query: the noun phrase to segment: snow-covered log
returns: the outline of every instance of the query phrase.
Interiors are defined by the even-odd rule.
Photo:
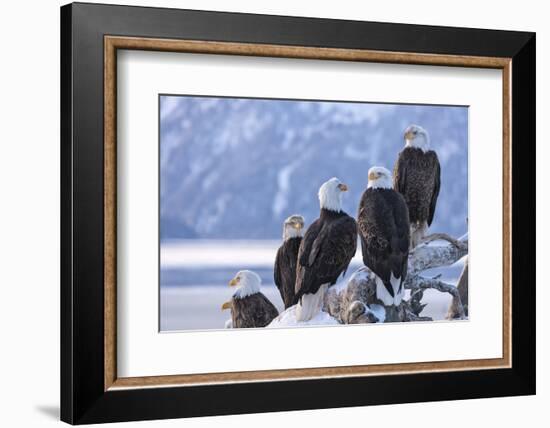
[[[295,305],[288,308],[277,316],[266,328],[283,328],[301,326],[337,325],[342,323],[324,311],[320,311],[317,315],[310,320],[306,321],[297,321],[296,316],[296,305]]]
[[[348,308],[345,315],[347,317],[342,321],[347,324],[377,323],[381,323],[385,322],[386,316],[386,311],[383,305],[373,304],[367,305],[360,301],[353,301]]]
[[[463,257],[468,253],[468,237],[466,235],[458,240],[451,238],[444,234],[436,234],[428,236],[423,240],[428,242],[426,242],[418,246],[410,252],[408,267],[408,278],[425,270],[444,266],[448,266],[454,263]],[[435,236],[439,239],[443,239],[447,241],[453,240],[445,245],[429,245],[433,241],[428,238]]]
[[[331,287],[325,296],[324,310],[341,323],[371,322],[375,318],[384,318],[384,322],[409,321],[428,321],[432,319],[420,315],[425,305],[421,302],[424,290],[431,289],[452,294],[455,314],[453,318],[463,319],[466,315],[464,309],[460,293],[454,285],[448,284],[437,278],[430,278],[420,275],[424,270],[452,265],[468,253],[468,239],[467,235],[457,240],[444,234],[434,234],[425,238],[423,243],[411,251],[409,258],[408,275],[404,285],[411,293],[409,300],[403,302],[398,306],[384,306],[376,297],[376,282],[374,273],[364,266],[358,269],[351,277],[348,282]],[[381,317],[371,314],[373,305],[385,308],[385,315]],[[433,243],[435,239],[448,241],[444,245]],[[365,306],[364,311],[359,303]]]

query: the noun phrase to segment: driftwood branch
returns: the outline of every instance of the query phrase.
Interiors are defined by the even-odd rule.
[[[432,319],[420,315],[426,304],[422,303],[423,291],[427,289],[432,289],[451,294],[453,301],[452,307],[453,319],[462,319],[466,317],[467,313],[463,305],[464,295],[453,285],[445,283],[438,278],[428,278],[420,275],[425,270],[452,265],[468,253],[468,239],[467,234],[457,240],[445,234],[431,234],[421,244],[411,251],[409,258],[408,275],[404,284],[405,288],[411,290],[411,296],[408,301],[404,301],[398,306],[385,306],[376,298],[376,282],[374,273],[364,266],[360,268],[352,275],[347,283],[331,287],[325,297],[325,311],[342,323],[388,322],[403,321],[428,321]],[[379,311],[370,311],[375,307],[382,307],[386,310],[382,317]],[[436,240],[443,240],[448,243],[443,245],[430,244]],[[466,278],[465,288],[467,294],[467,274],[462,273],[461,277]]]
[[[468,240],[466,236],[456,241],[457,245],[453,244],[449,245],[428,245],[423,243],[411,251],[409,256],[408,271],[408,276],[413,277],[418,273],[429,269],[451,265],[463,257],[468,253]]]
[[[424,316],[420,316],[413,313],[408,313],[408,317],[410,317],[406,320],[410,322],[421,321],[433,321],[433,319],[429,317]]]
[[[427,244],[434,241],[439,240],[443,240],[448,242],[455,246],[455,247],[460,248],[463,244],[461,241],[454,238],[447,234],[443,233],[434,233],[427,236],[426,236],[422,239],[420,244]]]
[[[457,287],[435,278],[427,278],[417,275],[406,280],[406,287],[413,290],[422,289],[420,290],[432,289],[451,294],[455,303],[456,317],[454,318],[462,319],[466,318],[464,310]]]

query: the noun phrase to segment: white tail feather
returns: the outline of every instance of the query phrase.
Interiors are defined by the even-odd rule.
[[[404,288],[403,286],[400,292],[399,289],[401,283],[401,279],[393,276],[392,273],[390,280],[394,294],[393,298],[386,288],[382,280],[378,277],[376,277],[376,295],[378,299],[382,301],[385,306],[389,306],[393,305],[398,306],[401,302],[403,298],[404,292]]]
[[[324,296],[329,284],[323,284],[315,294],[305,294],[301,297],[301,301],[297,303],[296,312],[296,321],[309,321],[321,311],[323,307],[324,300]]]

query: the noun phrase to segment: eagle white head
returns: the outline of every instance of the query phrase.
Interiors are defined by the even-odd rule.
[[[429,150],[430,146],[430,140],[428,132],[423,128],[421,126],[413,124],[406,128],[404,134],[405,144],[410,147],[419,148],[425,152]]]
[[[252,271],[248,270],[240,270],[235,276],[229,283],[228,285],[238,287],[234,294],[235,297],[239,298],[243,298],[260,292],[261,280],[260,276],[256,273]]]
[[[291,215],[284,221],[283,230],[283,238],[285,241],[288,239],[302,236],[302,232],[304,225],[304,217],[300,215]]]
[[[393,187],[392,176],[391,172],[387,169],[383,167],[378,166],[374,166],[369,169],[368,174],[368,188],[378,188],[385,189]]]
[[[340,182],[339,178],[333,177],[321,185],[318,195],[321,209],[326,209],[332,211],[339,212],[341,211],[342,199],[343,192],[345,192],[348,190],[348,186],[345,184]]]

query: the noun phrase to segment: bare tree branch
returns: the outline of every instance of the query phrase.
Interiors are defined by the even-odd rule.
[[[465,316],[464,310],[458,289],[454,286],[446,283],[438,279],[432,278],[427,278],[417,275],[416,276],[408,278],[405,284],[405,287],[412,290],[423,289],[421,290],[429,289],[433,289],[451,294],[455,303],[457,316],[455,317],[464,320]]]
[[[410,313],[408,314],[409,318],[407,321],[413,322],[416,321],[432,321],[434,320],[430,317],[424,316],[419,316],[413,313]]]
[[[434,241],[439,240],[444,240],[450,243],[456,247],[460,249],[463,244],[461,241],[454,238],[447,234],[443,233],[434,233],[424,237],[421,241],[420,245],[423,244],[427,244]]]
[[[451,245],[431,245],[421,244],[411,251],[409,256],[408,271],[408,276],[413,276],[418,273],[425,270],[445,266],[449,266],[457,261],[468,253],[468,241],[467,237],[462,240],[456,240],[460,244],[459,246]]]
[[[421,301],[423,297],[423,290],[432,289],[451,294],[453,301],[454,314],[453,319],[462,319],[466,317],[466,313],[462,303],[462,296],[457,287],[446,283],[437,278],[428,278],[421,275],[424,270],[452,265],[468,253],[468,238],[467,234],[457,240],[445,234],[432,234],[427,237],[428,239],[411,251],[409,258],[408,273],[404,286],[412,292],[411,297],[408,301],[404,301],[398,306],[385,306],[376,298],[376,275],[365,266],[360,268],[353,274],[345,285],[331,287],[325,296],[324,310],[342,323],[352,323],[372,322],[372,317],[368,313],[368,308],[375,304],[385,308],[386,314],[384,322],[407,321],[428,321],[432,319],[420,315],[425,305]],[[449,244],[444,245],[426,245],[435,240],[446,240]],[[364,312],[358,302],[362,302],[366,307]]]

